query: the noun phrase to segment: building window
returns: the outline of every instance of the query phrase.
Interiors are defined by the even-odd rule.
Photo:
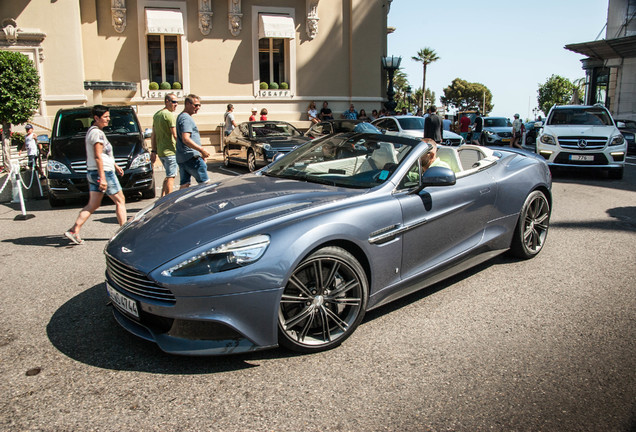
[[[259,77],[261,82],[269,83],[274,82],[278,83],[287,82],[289,85],[289,79],[286,73],[288,69],[286,66],[286,59],[288,58],[286,46],[286,39],[265,38],[267,39],[259,39]]]
[[[592,91],[593,99],[592,103],[598,103],[603,105],[609,108],[608,92],[609,86],[609,82],[610,68],[595,68],[593,75],[593,87]]]
[[[181,73],[180,60],[179,37],[175,35],[147,35],[148,53],[148,68],[150,81],[158,83],[167,82],[171,84],[175,82],[181,83]]]
[[[254,96],[269,98],[288,98],[294,96],[296,89],[295,85],[296,71],[296,27],[293,8],[286,8],[262,6],[252,6],[252,41]],[[260,88],[261,83],[277,83],[280,88],[261,90]],[[281,87],[282,82],[288,85]]]

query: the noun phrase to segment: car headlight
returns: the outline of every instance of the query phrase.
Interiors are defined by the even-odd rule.
[[[163,276],[181,277],[198,276],[221,272],[245,266],[255,262],[262,257],[267,248],[270,243],[270,239],[269,235],[257,235],[228,243],[199,253],[162,272]]]
[[[151,162],[150,158],[150,154],[146,152],[144,152],[136,157],[133,161],[130,167],[130,169],[135,169],[145,165],[149,165]]]
[[[58,161],[54,160],[48,160],[47,163],[47,172],[52,173],[67,174],[71,174],[71,173],[68,167],[64,164]]]
[[[625,138],[622,136],[624,135],[617,135],[613,137],[612,137],[610,141],[610,146],[616,146],[623,145],[625,142]]]
[[[540,140],[542,143],[550,145],[556,145],[556,141],[554,137],[553,136],[548,134],[543,134],[545,135],[541,135]]]
[[[272,150],[271,149],[271,145],[267,143],[263,143],[262,146],[262,148],[266,151]]]
[[[485,130],[483,131],[485,135],[489,136],[489,137],[494,135],[494,132],[493,132],[489,130]]]

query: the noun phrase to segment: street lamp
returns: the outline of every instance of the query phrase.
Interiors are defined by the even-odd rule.
[[[405,90],[405,94],[407,99],[408,107],[408,112],[412,111],[411,110],[411,102],[412,90],[410,86],[407,86]]]
[[[395,93],[393,87],[393,79],[395,70],[399,69],[402,58],[393,56],[387,56],[381,58],[383,68],[387,70],[389,79],[388,85],[387,96],[387,101],[384,105],[391,115],[393,114],[397,105],[397,104],[394,100]]]

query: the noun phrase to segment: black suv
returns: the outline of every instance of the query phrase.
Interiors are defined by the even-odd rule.
[[[89,190],[86,174],[87,173],[85,139],[86,133],[93,120],[91,113],[92,107],[80,107],[68,109],[60,109],[56,114],[51,136],[47,164],[48,197],[52,207],[64,204],[64,199],[79,198],[88,196]],[[115,163],[124,170],[124,176],[119,178],[125,196],[129,196],[141,194],[143,198],[155,198],[155,186],[153,176],[153,169],[144,140],[147,136],[142,134],[134,109],[126,106],[109,107],[110,111],[111,121],[104,131],[113,148]]]

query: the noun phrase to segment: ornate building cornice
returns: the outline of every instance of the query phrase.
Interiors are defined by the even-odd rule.
[[[36,29],[23,29],[18,27],[16,21],[10,17],[2,21],[2,30],[0,33],[0,47],[5,46],[10,47],[23,47],[36,48],[37,55],[40,62],[44,61],[44,54],[41,45],[42,41],[46,38],[46,34]]]
[[[127,22],[126,19],[127,10],[126,7],[126,0],[111,0],[111,6],[112,24],[115,31],[119,33],[123,33],[126,27]]]
[[[242,19],[243,15],[241,12],[241,0],[228,0],[228,26],[231,34],[235,37],[239,35],[242,29]]]
[[[318,6],[319,0],[306,0],[307,17],[306,18],[306,31],[307,35],[310,39],[314,39],[318,33],[318,22],[319,20],[317,8]]]
[[[203,35],[209,35],[212,28],[212,18],[213,14],[211,0],[199,0],[199,29]]]

